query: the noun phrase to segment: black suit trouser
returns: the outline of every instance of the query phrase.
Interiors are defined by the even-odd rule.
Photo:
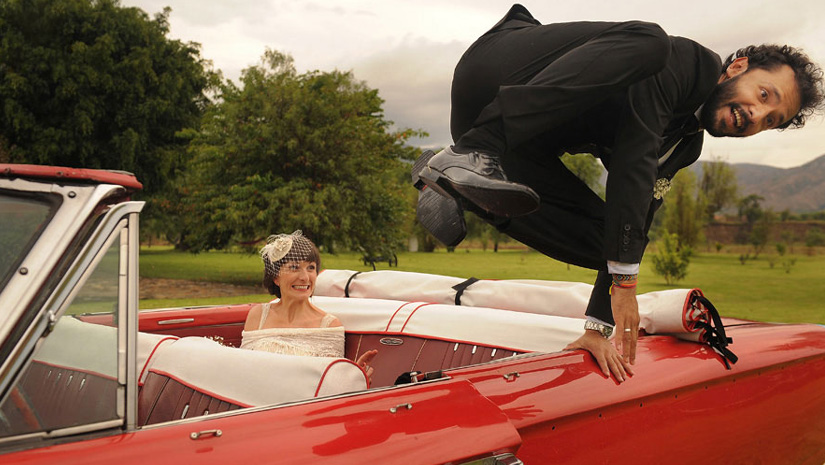
[[[452,88],[451,133],[459,146],[505,148],[502,164],[510,180],[528,185],[542,197],[539,209],[530,215],[513,219],[498,228],[508,235],[549,256],[571,264],[599,270],[587,314],[608,322],[613,322],[608,291],[611,280],[604,255],[604,202],[563,165],[558,157],[565,151],[552,137],[553,131],[601,103],[611,95],[664,68],[670,42],[661,28],[653,24],[634,21],[625,23],[605,23],[593,22],[541,25],[494,31],[484,35],[467,50],[456,67]]]

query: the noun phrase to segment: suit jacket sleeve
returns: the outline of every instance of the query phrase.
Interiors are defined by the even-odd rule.
[[[647,240],[650,213],[656,209],[653,196],[653,188],[659,174],[658,157],[664,140],[663,135],[669,122],[677,117],[694,113],[705,100],[716,84],[721,73],[721,61],[715,53],[686,38],[671,37],[671,53],[665,68],[658,73],[630,86],[626,92],[612,153],[607,181],[604,249],[605,259],[628,263],[640,263]]]

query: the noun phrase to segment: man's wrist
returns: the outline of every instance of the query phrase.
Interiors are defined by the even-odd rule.
[[[621,274],[638,274],[640,270],[640,263],[627,263],[609,260],[607,262],[607,267],[608,273],[612,274],[616,273]]]
[[[629,288],[635,288],[638,283],[638,274],[625,274],[614,273],[612,276],[612,287]]]
[[[593,331],[597,333],[601,336],[607,339],[612,335],[613,330],[613,326],[611,325],[600,323],[589,319],[585,321],[584,328],[586,330]]]
[[[622,274],[614,273],[612,276],[612,283],[610,289],[610,295],[613,295],[617,290],[621,290],[618,292],[629,291],[635,292],[638,282],[638,274]]]

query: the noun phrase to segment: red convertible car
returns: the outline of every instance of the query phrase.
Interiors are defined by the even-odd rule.
[[[603,375],[587,352],[562,350],[582,332],[583,307],[590,289],[586,284],[537,281],[491,281],[384,271],[360,273],[326,269],[317,280],[315,303],[340,318],[346,328],[346,358],[299,357],[238,349],[242,327],[251,304],[138,311],[138,217],[144,203],[129,199],[142,185],[129,173],[24,165],[0,165],[0,462],[5,464],[252,463],[546,464],[705,463],[822,464],[825,460],[825,327],[811,324],[772,324],[720,318],[699,290],[673,290],[639,296],[642,328],[634,377],[621,384]],[[352,360],[373,347],[379,351],[371,381]]]

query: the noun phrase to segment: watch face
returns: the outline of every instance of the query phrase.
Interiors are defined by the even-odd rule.
[[[609,338],[612,335],[613,331],[613,327],[612,327],[605,325],[603,326],[602,327],[602,333],[605,338]]]

